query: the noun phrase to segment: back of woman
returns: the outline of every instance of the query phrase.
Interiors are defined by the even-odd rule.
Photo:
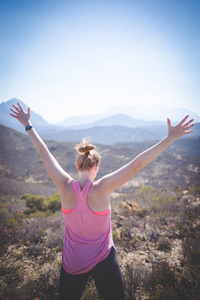
[[[18,106],[13,105],[12,111],[11,115],[19,121],[25,128],[31,141],[39,154],[44,164],[49,175],[60,191],[61,199],[62,211],[66,229],[62,255],[62,264],[60,277],[59,300],[79,300],[90,275],[94,278],[98,291],[104,300],[122,300],[125,298],[123,281],[121,272],[112,238],[110,198],[111,193],[129,180],[138,172],[152,161],[176,140],[181,137],[194,131],[189,129],[193,126],[193,119],[186,122],[188,116],[175,126],[171,126],[171,121],[167,118],[168,128],[168,135],[163,139],[152,147],[143,152],[131,161],[117,170],[111,173],[106,175],[95,182],[95,180],[99,167],[100,158],[93,145],[85,140],[75,148],[78,152],[76,166],[79,173],[79,180],[75,181],[58,163],[45,144],[33,127],[30,120],[30,107],[26,114],[18,102]]]
[[[93,183],[92,181],[88,181],[82,190],[80,187],[79,181],[73,181],[73,185],[76,198],[76,204],[74,208],[70,209],[65,209],[62,207],[63,216],[66,229],[63,251],[62,255],[63,261],[63,266],[66,271],[72,274],[79,274],[88,272],[98,263],[107,257],[112,247],[114,246],[112,237],[111,224],[111,207],[104,211],[94,211],[90,209],[88,202],[88,193]]]

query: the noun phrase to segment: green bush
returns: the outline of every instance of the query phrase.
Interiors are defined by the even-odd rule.
[[[26,202],[27,210],[25,210],[24,214],[28,214],[36,212],[37,210],[42,211],[46,211],[47,209],[46,201],[46,197],[44,196],[39,196],[28,194],[25,195],[21,197],[26,200]]]
[[[46,209],[45,201],[45,197],[43,196],[38,196],[30,195],[26,200],[26,206],[31,209],[34,208],[36,208],[36,210],[45,211]]]
[[[60,210],[61,206],[60,199],[60,195],[61,194],[57,193],[53,196],[49,196],[47,199],[45,196],[39,196],[28,194],[23,195],[22,198],[23,199],[26,201],[26,205],[27,209],[24,212],[25,215],[28,215],[34,217],[42,217],[47,216],[52,213],[55,213],[55,211]]]
[[[53,212],[54,212],[61,209],[60,195],[61,194],[57,193],[53,196],[48,197],[48,209],[52,211]]]

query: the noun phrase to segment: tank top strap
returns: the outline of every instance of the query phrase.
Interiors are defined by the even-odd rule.
[[[79,181],[73,181],[73,185],[75,193],[77,200],[87,199],[88,192],[91,185],[92,185],[93,181],[88,181],[87,183],[82,190],[81,190],[80,186]]]

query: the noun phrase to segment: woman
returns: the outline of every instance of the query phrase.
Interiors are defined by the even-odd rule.
[[[93,276],[98,290],[103,299],[111,300],[124,299],[124,290],[122,277],[112,238],[111,225],[111,220],[110,197],[111,193],[129,180],[140,170],[146,166],[152,161],[177,139],[194,131],[189,129],[194,126],[193,119],[186,122],[188,115],[176,126],[172,126],[170,120],[167,118],[168,128],[168,135],[157,144],[143,152],[130,162],[114,172],[103,177],[97,181],[94,181],[98,171],[100,158],[93,145],[89,144],[85,139],[76,149],[78,152],[76,166],[79,172],[79,181],[74,181],[72,177],[64,171],[49,151],[45,144],[35,131],[30,120],[30,107],[26,114],[21,106],[18,102],[18,106],[13,105],[11,116],[17,119],[25,128],[35,148],[40,155],[49,175],[60,191],[61,202],[63,215],[66,227],[64,244],[62,255],[62,264],[60,280],[59,299],[66,299],[75,300],[80,298],[88,279],[89,275]]]

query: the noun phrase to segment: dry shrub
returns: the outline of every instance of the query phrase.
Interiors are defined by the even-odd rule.
[[[144,271],[142,266],[140,265],[132,266],[134,265],[127,264],[125,269],[124,280],[125,287],[125,291],[127,295],[128,299],[135,300],[140,298],[137,297],[139,297],[142,291],[142,284],[144,277]]]
[[[89,277],[89,280],[81,297],[81,300],[102,300],[102,299],[99,294],[95,285],[94,279],[91,277]]]
[[[14,243],[17,243],[20,238],[21,234],[22,217],[21,217],[20,213],[16,212],[14,212],[10,209],[5,208],[1,210],[0,211],[0,254],[3,254],[6,250],[8,246]]]
[[[30,299],[30,300],[34,299],[47,300],[57,300],[58,298],[59,276],[59,268],[55,269],[52,269],[45,272],[47,273],[41,275],[37,280],[30,278],[28,282],[22,286],[19,286],[18,281],[16,282],[12,282],[7,286],[1,287],[0,292],[0,299],[3,300],[26,300]],[[11,276],[13,274],[10,274],[10,278]]]
[[[199,294],[196,289],[195,285],[196,285],[195,281],[192,281],[190,275],[187,270],[183,270],[179,269],[176,265],[170,265],[165,261],[161,261],[163,262],[156,263],[152,265],[152,271],[147,275],[145,279],[144,284],[146,291],[149,295],[149,300],[195,300],[199,299]]]
[[[171,250],[171,248],[172,242],[167,238],[161,238],[157,243],[157,247],[156,245],[157,250],[163,251],[167,251]]]

